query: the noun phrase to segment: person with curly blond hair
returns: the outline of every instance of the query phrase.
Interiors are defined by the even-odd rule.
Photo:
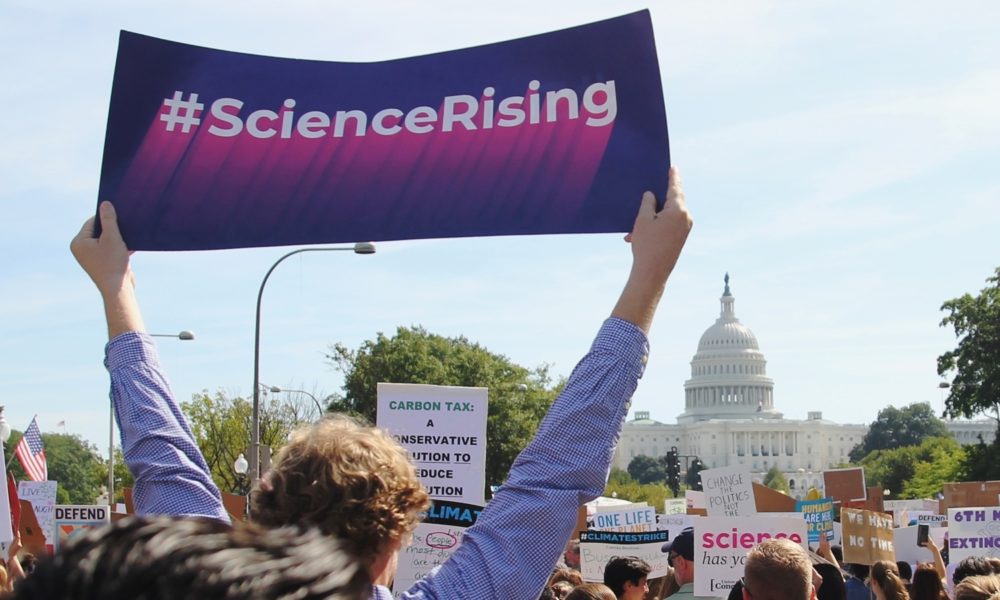
[[[955,586],[954,591],[954,600],[1000,600],[1000,576],[994,575],[973,575],[967,577]]]
[[[648,334],[658,303],[692,226],[676,170],[670,169],[666,201],[660,210],[652,192],[644,192],[632,232],[624,238],[631,244],[632,264],[624,289],[606,321],[540,425],[535,436],[513,464],[507,480],[463,538],[459,547],[447,562],[400,595],[406,599],[537,599],[575,526],[579,506],[603,493],[612,457],[633,394],[648,358]],[[135,291],[129,251],[122,238],[113,204],[104,202],[99,205],[100,236],[94,218],[87,221],[71,245],[74,256],[94,282],[104,302],[109,338],[105,362],[111,376],[113,405],[120,426],[125,459],[135,478],[133,497],[136,513],[202,516],[229,522],[216,485],[159,367],[152,339],[146,334]],[[347,541],[367,556],[373,599],[393,598],[386,584],[393,578],[398,554],[428,499],[401,447],[375,429],[340,419],[321,423],[296,435],[253,495],[253,516],[273,527],[282,524],[313,525]]]

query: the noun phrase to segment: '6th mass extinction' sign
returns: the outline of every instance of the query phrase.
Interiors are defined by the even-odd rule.
[[[481,506],[485,505],[485,469],[488,398],[486,388],[476,388],[405,384],[379,383],[377,387],[378,402],[377,425],[388,431],[409,453],[417,468],[417,474],[432,498]]]

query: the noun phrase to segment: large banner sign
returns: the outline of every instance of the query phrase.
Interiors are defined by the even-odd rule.
[[[481,506],[485,505],[485,474],[488,389],[482,388],[405,384],[377,383],[377,424],[388,431],[409,453],[416,466],[417,474],[432,499],[460,502]]]
[[[114,202],[126,241],[132,250],[182,250],[443,237],[630,231],[643,190],[664,194],[669,154],[663,96],[650,16],[644,11],[596,23],[511,41],[424,56],[371,63],[342,63],[274,58],[196,47],[122,31],[110,104],[99,197]]]
[[[948,508],[948,531],[949,535],[948,544],[950,563],[956,564],[965,558],[974,556],[995,557],[1000,557],[1000,507],[981,507],[977,508]]]
[[[651,531],[635,533],[625,533],[606,531],[585,531],[580,534],[581,566],[581,573],[585,581],[596,582],[603,582],[603,576],[606,565],[615,556],[635,556],[649,563],[652,569],[647,577],[652,578],[667,576],[668,570],[668,555],[661,551],[662,545],[670,539],[668,531]]]
[[[731,517],[703,517],[696,522],[694,533],[694,561],[697,566],[695,570],[694,595],[725,598],[734,584],[743,576],[745,563],[749,551],[765,540],[775,538],[785,538],[806,548],[807,538],[806,523],[801,516],[771,517],[762,513],[752,519]]]
[[[481,506],[445,501],[435,500],[423,521],[417,525],[409,545],[402,549],[399,554],[397,571],[393,583],[394,597],[398,597],[437,567],[443,564],[460,546],[462,537],[466,529],[474,524],[482,510]]]

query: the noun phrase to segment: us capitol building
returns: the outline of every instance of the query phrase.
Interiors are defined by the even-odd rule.
[[[719,318],[703,334],[691,363],[691,378],[685,382],[685,410],[677,418],[677,424],[665,424],[650,419],[648,411],[636,411],[634,419],[625,424],[612,465],[624,470],[635,456],[662,457],[675,445],[681,455],[697,456],[709,468],[743,464],[748,465],[756,481],[761,481],[768,470],[775,466],[785,474],[793,496],[800,497],[811,487],[822,489],[822,471],[847,463],[850,451],[862,440],[868,429],[865,424],[840,424],[824,419],[820,411],[808,412],[806,420],[785,419],[774,407],[774,381],[767,376],[765,359],[754,333],[737,319],[727,273]],[[989,444],[995,433],[995,422],[987,420],[945,422],[958,441],[964,444],[977,442],[980,433]]]

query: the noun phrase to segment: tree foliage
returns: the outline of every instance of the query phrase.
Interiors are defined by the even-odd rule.
[[[929,403],[914,403],[901,409],[891,406],[880,410],[877,417],[860,443],[851,450],[849,457],[852,462],[859,462],[874,451],[891,449],[917,445],[929,437],[947,437],[951,435],[943,421],[935,415]]]
[[[96,446],[88,443],[77,435],[57,433],[41,433],[45,453],[49,480],[57,482],[57,502],[64,504],[93,504],[102,491],[102,476],[106,476],[106,466],[100,455]],[[14,459],[10,466],[17,481],[28,480],[27,476],[18,460]],[[11,454],[23,435],[22,431],[13,431],[8,446]]]
[[[628,472],[614,467],[611,471],[603,496],[614,497],[636,503],[645,502],[659,511],[663,511],[665,499],[674,497],[671,491],[663,482],[643,484],[631,477]]]
[[[790,492],[790,488],[787,479],[782,471],[774,464],[767,472],[763,480],[763,485],[775,490],[788,494]]]
[[[235,472],[234,464],[241,452],[250,460],[249,450],[251,441],[252,409],[252,400],[239,397],[231,398],[219,390],[213,397],[207,393],[195,394],[190,401],[181,403],[181,409],[190,425],[196,441],[209,467],[214,481],[223,491],[234,492],[242,488],[244,483]],[[299,426],[309,422],[315,414],[315,408],[308,403],[300,401],[294,402],[275,395],[262,394],[260,401],[260,444],[269,446],[273,452],[286,443],[290,433]]]
[[[481,387],[489,387],[489,405],[487,425],[486,485],[501,483],[505,478],[514,459],[532,438],[541,420],[562,385],[553,385],[545,366],[531,370],[516,364],[504,356],[495,354],[463,337],[449,338],[430,333],[421,327],[399,327],[392,338],[379,332],[375,340],[367,340],[354,351],[338,343],[331,347],[327,357],[331,363],[345,374],[344,397],[331,405],[331,409],[354,414],[374,423],[376,419],[377,383],[382,382]]]
[[[627,471],[632,478],[641,484],[656,483],[663,483],[666,478],[666,472],[665,465],[659,459],[643,455],[640,455],[633,458],[627,467]]]
[[[942,327],[952,326],[958,340],[958,347],[938,357],[938,374],[944,377],[952,375],[945,411],[946,416],[970,417],[991,411],[1000,424],[1000,266],[986,281],[990,284],[976,296],[968,294],[946,301],[940,309],[949,313],[941,322]]]
[[[894,498],[909,498],[928,497],[941,490],[946,482],[960,481],[964,479],[965,450],[951,437],[936,437],[926,439],[918,445],[912,445],[886,450],[875,450],[859,462],[865,469],[866,482],[872,486],[880,486],[885,490],[889,490],[888,496]]]

